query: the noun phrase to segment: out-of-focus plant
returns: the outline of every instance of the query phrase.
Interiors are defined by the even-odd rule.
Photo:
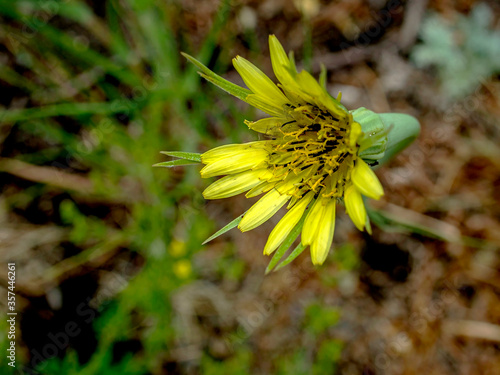
[[[19,340],[18,370],[24,373],[60,374],[133,374],[156,373],[162,364],[170,361],[169,350],[176,345],[170,294],[197,276],[197,271],[191,264],[192,256],[213,229],[213,223],[195,207],[203,204],[195,187],[198,183],[196,171],[187,169],[184,173],[167,175],[151,169],[150,165],[158,160],[157,149],[164,147],[179,149],[198,149],[200,144],[215,145],[208,134],[207,118],[211,118],[229,134],[233,142],[241,141],[242,132],[233,128],[227,117],[243,121],[244,115],[229,102],[221,102],[216,108],[207,98],[212,97],[189,69],[183,69],[183,63],[174,50],[183,49],[190,50],[189,41],[178,37],[174,31],[180,9],[170,1],[104,1],[105,15],[101,18],[90,5],[82,1],[16,1],[0,0],[0,37],[2,63],[0,67],[0,84],[8,95],[0,107],[0,126],[11,147],[2,146],[2,157],[36,167],[49,167],[57,172],[62,182],[73,174],[89,180],[89,189],[74,184],[75,191],[57,188],[58,181],[36,181],[29,187],[4,194],[5,204],[12,211],[24,212],[36,198],[43,197],[50,201],[52,213],[68,231],[76,253],[44,273],[58,276],[67,265],[79,265],[113,250],[141,260],[140,272],[131,261],[123,277],[134,276],[120,293],[108,293],[87,309],[93,317],[80,325],[81,330],[95,327],[97,346],[88,360],[82,359],[73,342],[56,356],[43,356],[44,361],[34,360]],[[209,58],[214,53],[222,27],[231,15],[229,1],[222,1],[212,26],[201,46],[203,59]],[[41,333],[25,332],[41,336],[42,345],[51,343],[50,339]],[[0,338],[0,349],[8,348],[7,336]],[[140,341],[140,345],[130,349],[123,343]],[[0,366],[6,374],[9,368],[0,358]],[[236,266],[232,273],[236,279],[241,272]],[[76,296],[85,305],[89,296]]]
[[[430,14],[424,22],[420,34],[422,42],[413,49],[411,58],[418,67],[424,67],[435,66],[445,95],[451,99],[459,99],[468,95],[478,85],[479,80],[500,72],[500,30],[492,30],[493,13],[486,4],[479,4],[473,9],[468,17],[459,15],[455,23],[437,14]]]

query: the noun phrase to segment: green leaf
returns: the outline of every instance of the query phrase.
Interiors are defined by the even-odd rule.
[[[275,253],[268,265],[265,272],[267,274],[273,270],[273,269],[281,259],[289,248],[298,237],[300,234],[305,220],[306,214],[308,210],[306,210],[302,216],[300,220],[289,234]]]
[[[183,166],[188,165],[199,164],[199,162],[190,160],[182,159],[177,159],[175,160],[157,163],[152,166],[155,167],[166,167],[168,168],[178,166]]]
[[[288,257],[275,268],[275,271],[277,271],[290,263],[294,260],[305,250],[307,246],[306,246],[301,243],[300,242],[297,246]]]
[[[221,77],[213,72],[199,61],[193,57],[185,53],[181,52],[182,55],[199,68],[203,72],[199,74],[207,80],[211,82],[223,90],[236,97],[245,102],[248,95],[253,93],[249,90],[241,87]]]
[[[242,219],[245,213],[243,213],[221,229],[215,233],[202,243],[202,245],[204,245],[209,242],[216,238],[232,229],[238,225]]]
[[[201,154],[197,153],[186,152],[176,151],[162,151],[159,153],[169,156],[176,157],[182,159],[193,161],[200,163],[201,163]]]

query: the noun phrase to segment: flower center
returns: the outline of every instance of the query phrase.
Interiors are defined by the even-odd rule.
[[[277,138],[274,142],[273,151],[269,157],[269,163],[274,168],[273,173],[276,178],[280,177],[293,179],[298,178],[294,195],[301,196],[305,189],[319,193],[321,188],[323,197],[342,197],[346,183],[350,178],[350,173],[357,155],[357,146],[352,147],[349,142],[352,122],[352,115],[345,111],[334,113],[311,104],[307,103],[297,106],[287,104],[287,117],[288,121],[281,126],[282,136]]]

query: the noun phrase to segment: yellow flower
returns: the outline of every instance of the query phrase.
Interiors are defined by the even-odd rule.
[[[257,121],[245,121],[246,125],[254,131],[267,135],[269,139],[250,143],[225,145],[208,151],[201,155],[201,162],[205,165],[201,172],[201,177],[226,176],[212,183],[203,193],[205,199],[220,199],[246,192],[246,198],[266,194],[246,212],[238,226],[241,231],[248,231],[262,224],[288,203],[288,211],[271,232],[264,250],[265,255],[274,252],[304,217],[301,238],[302,245],[310,247],[312,262],[317,265],[324,263],[332,243],[335,224],[336,204],[343,200],[348,214],[358,230],[371,230],[362,195],[378,200],[383,194],[383,189],[377,177],[360,155],[360,151],[373,147],[378,138],[363,132],[360,124],[354,120],[353,114],[340,103],[340,95],[336,100],[306,71],[297,72],[293,59],[288,57],[276,37],[272,34],[269,38],[272,66],[279,83],[275,84],[261,70],[245,59],[238,56],[232,62],[249,90],[242,89],[237,96],[271,116]]]

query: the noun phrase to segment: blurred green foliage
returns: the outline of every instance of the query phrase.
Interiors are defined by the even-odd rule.
[[[92,322],[98,333],[98,348],[88,363],[80,366],[75,352],[70,351],[63,359],[53,358],[36,368],[43,374],[141,374],[156,372],[175,337],[169,295],[197,275],[189,260],[215,227],[204,213],[201,192],[203,185],[196,167],[177,173],[150,167],[161,160],[160,150],[193,150],[211,148],[218,142],[210,135],[209,123],[215,124],[234,141],[239,141],[247,128],[242,125],[246,113],[236,108],[233,100],[217,99],[221,92],[203,83],[192,67],[187,67],[179,52],[185,50],[205,61],[214,53],[220,31],[230,15],[228,1],[222,2],[211,29],[199,51],[193,51],[190,42],[175,35],[171,28],[180,5],[172,1],[109,1],[105,2],[106,20],[100,19],[84,1],[53,1],[48,3],[34,0],[16,2],[0,1],[0,14],[8,21],[2,25],[4,41],[15,62],[0,66],[0,79],[20,89],[31,100],[29,108],[0,110],[0,120],[41,144],[36,150],[11,156],[29,163],[57,167],[66,171],[87,172],[94,190],[86,192],[91,198],[117,205],[127,204],[128,215],[120,231],[121,244],[145,259],[144,266],[113,301],[101,301],[98,318]],[[82,213],[77,204],[79,193],[73,199],[65,199],[60,206],[61,223],[71,228],[70,241],[83,248],[112,241],[117,230],[101,219]],[[117,363],[112,360],[113,344],[134,338],[139,333],[143,349],[139,355],[127,355]],[[34,188],[7,198],[11,208],[28,205],[30,200],[45,193],[45,189]],[[225,262],[231,278],[241,278],[243,263]],[[233,360],[235,369],[245,368],[249,354],[238,353]],[[81,263],[95,255],[91,247],[78,254]],[[137,323],[145,321],[150,325],[137,330]],[[213,363],[206,359],[201,363],[215,370]],[[213,69],[227,69],[219,61]],[[29,193],[30,197],[23,199],[20,195]]]
[[[302,343],[297,349],[287,356],[277,361],[277,375],[294,374],[300,375],[317,374],[335,374],[337,367],[344,345],[342,341],[331,337],[329,330],[336,326],[340,318],[340,313],[339,309],[316,302],[309,305],[306,309],[306,313],[304,319],[304,329],[308,332],[307,341]]]
[[[332,307],[324,306],[320,304],[313,304],[308,307],[306,311],[307,320],[307,325],[306,329],[310,331],[314,336],[319,335],[327,330],[331,327],[336,325],[340,318],[340,313],[338,309]]]
[[[247,348],[241,348],[236,351],[234,356],[224,361],[216,360],[205,354],[202,358],[201,362],[203,374],[206,375],[229,375],[236,374],[247,375],[251,373],[252,352]]]
[[[431,14],[424,20],[420,35],[423,43],[414,47],[410,57],[418,67],[424,67],[433,66],[437,68],[437,72],[445,95],[452,99],[462,99],[468,95],[483,81],[500,72],[500,30],[492,30],[493,13],[487,4],[481,3],[476,5],[468,16],[457,15],[455,20],[446,20],[443,16],[436,14]]]
[[[169,297],[181,287],[196,279],[198,270],[191,262],[200,245],[215,229],[213,222],[206,216],[201,192],[205,183],[199,178],[198,167],[176,170],[152,168],[153,164],[169,159],[159,154],[160,150],[202,151],[220,144],[215,134],[226,134],[225,143],[256,139],[243,125],[243,119],[253,117],[253,110],[249,105],[243,111],[230,96],[201,80],[193,66],[187,64],[178,52],[186,51],[222,75],[230,62],[226,50],[218,51],[221,34],[229,50],[233,37],[222,31],[231,13],[231,1],[222,1],[213,19],[211,29],[200,45],[194,46],[187,36],[178,32],[179,3],[175,1],[109,0],[105,2],[105,17],[99,16],[83,1],[0,0],[0,14],[5,20],[1,26],[3,42],[12,60],[0,66],[0,80],[17,88],[19,95],[29,100],[25,108],[0,108],[0,124],[9,126],[28,140],[36,139],[36,146],[7,156],[35,165],[55,167],[64,172],[86,175],[92,183],[92,188],[84,192],[78,185],[66,195],[59,207],[60,225],[70,228],[69,240],[82,251],[71,258],[75,264],[82,264],[120,246],[144,259],[142,268],[116,297],[99,301],[96,318],[91,322],[97,333],[97,349],[88,362],[80,365],[77,353],[69,348],[64,356],[50,359],[35,368],[41,374],[135,374],[160,373],[177,338],[173,320],[175,312]],[[203,353],[199,365],[203,374],[251,374],[251,364],[255,359],[244,338],[230,357],[222,361]],[[318,343],[317,363],[308,361],[304,366],[304,373],[331,371],[342,346],[336,341],[321,339]],[[314,336],[338,322],[338,311],[314,305],[308,309],[306,329]],[[238,282],[243,278],[246,264],[228,249],[216,260],[215,271],[227,280]],[[24,209],[34,199],[47,193],[52,188],[39,184],[5,198],[10,209]],[[103,219],[84,212],[85,202],[94,200],[122,209],[123,218]],[[139,339],[142,347],[138,353],[129,353],[118,359],[113,357],[113,349],[118,343]],[[278,370],[304,358],[299,350],[289,358],[279,359]],[[260,54],[256,32],[246,30],[252,52]],[[19,351],[18,366],[29,359]],[[6,349],[7,341],[2,337],[0,348]],[[0,366],[6,368],[3,357]]]

